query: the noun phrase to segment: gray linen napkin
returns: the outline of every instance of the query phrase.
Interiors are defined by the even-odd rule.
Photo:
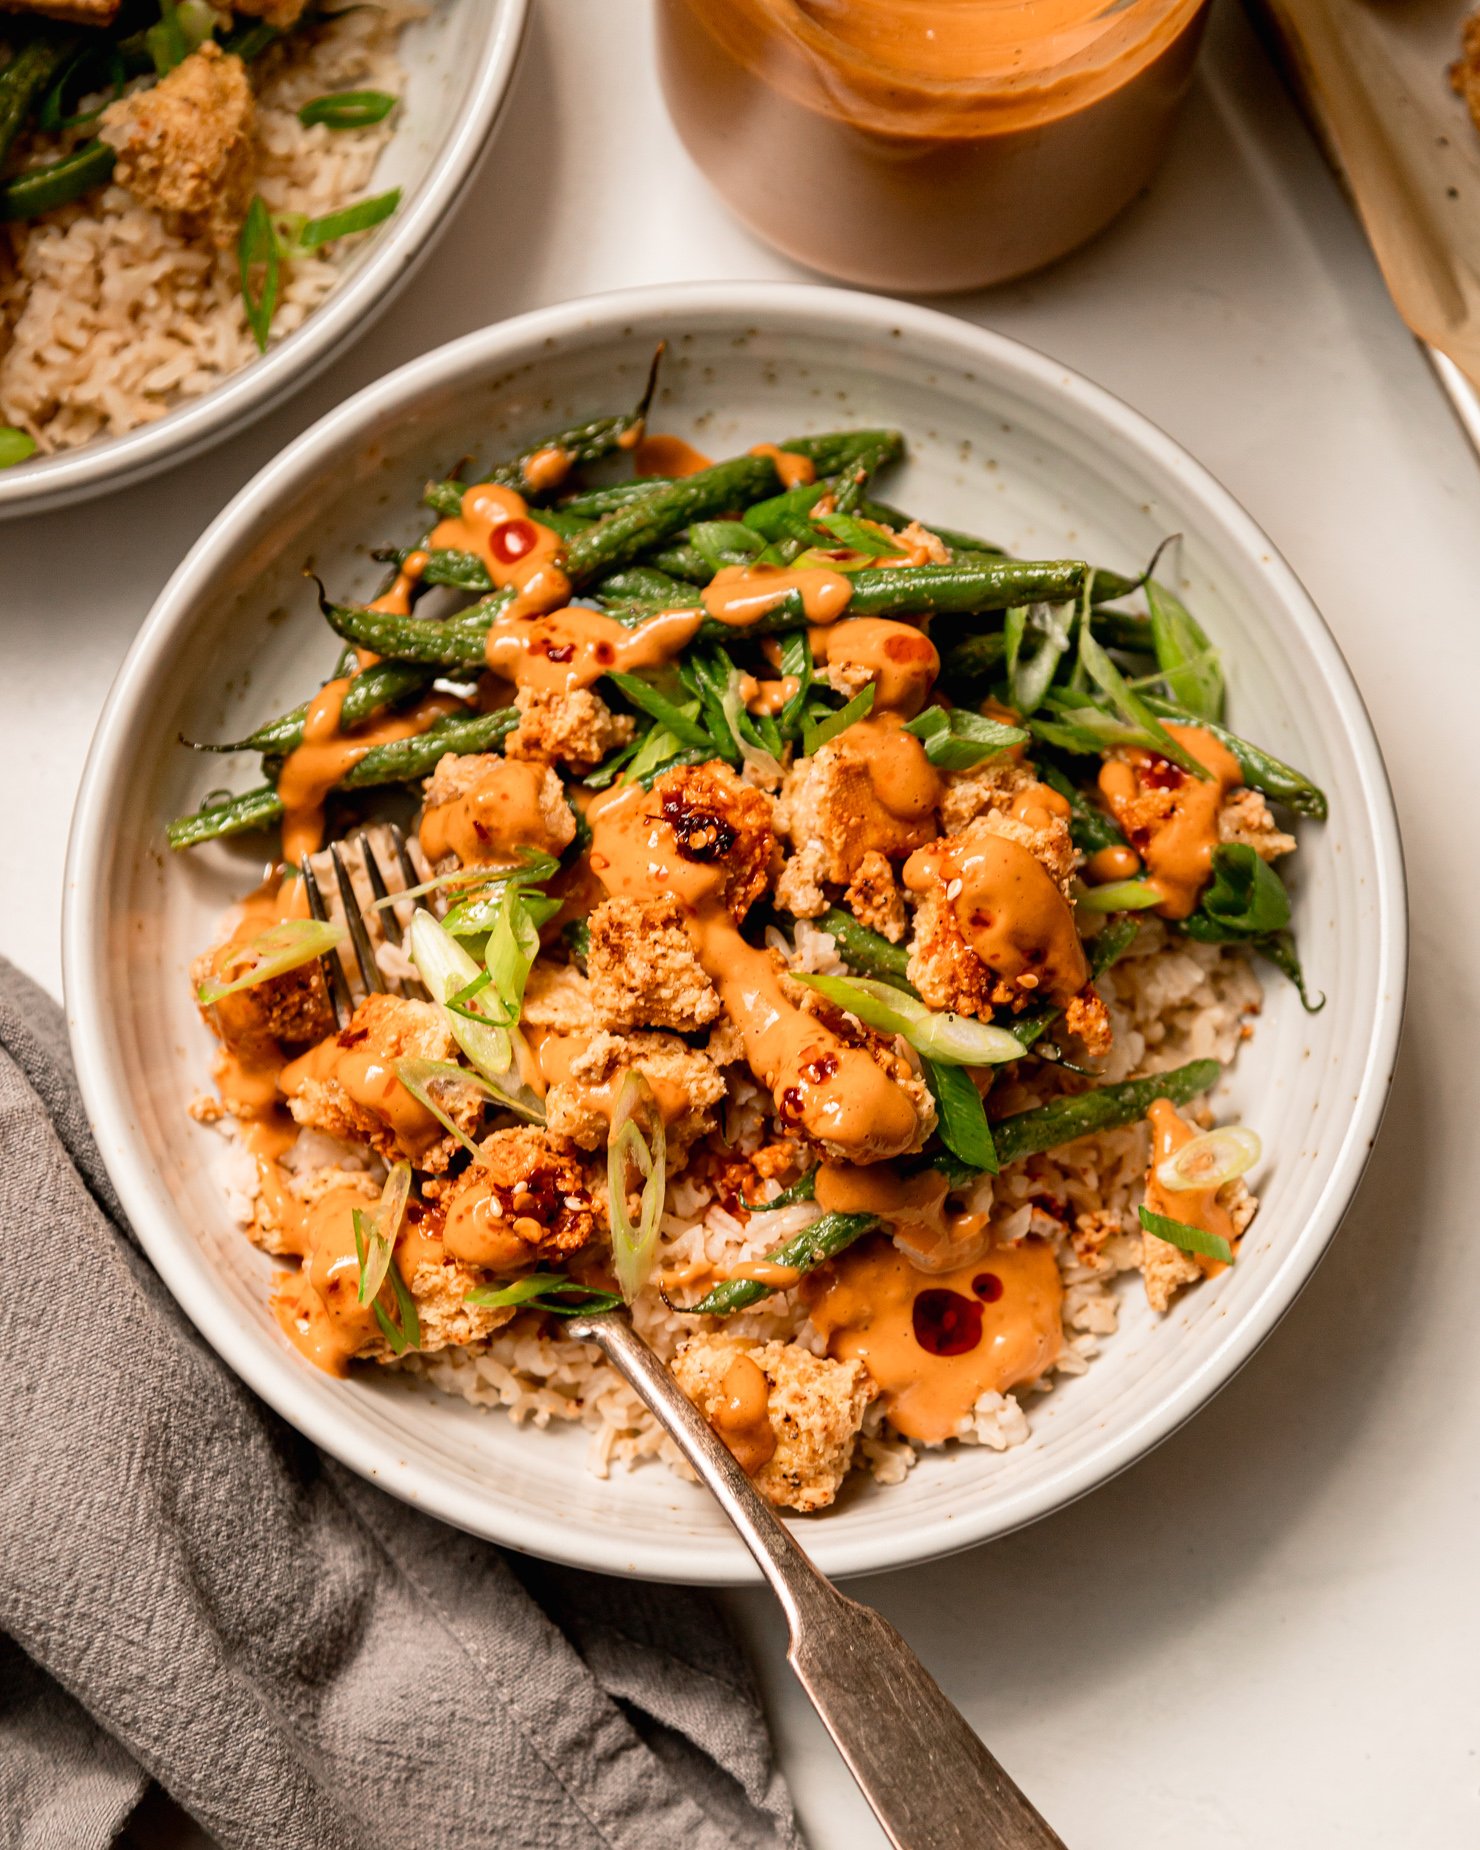
[[[800,1841],[747,1668],[711,1602],[695,1593],[606,1580],[506,1557],[392,1500],[323,1457],[249,1394],[181,1316],[130,1236],[83,1115],[56,1005],[0,962],[0,1845],[6,1850],[89,1850],[112,1843],[153,1779],[229,1850],[388,1850],[497,1845],[512,1850],[716,1850],[735,1845],[780,1850]]]

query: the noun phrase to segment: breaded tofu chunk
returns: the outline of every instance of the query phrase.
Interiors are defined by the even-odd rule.
[[[523,1025],[563,1034],[575,1034],[594,1026],[590,983],[574,965],[558,963],[539,957],[532,968],[526,986],[521,1017]]]
[[[118,152],[112,178],[144,204],[179,216],[184,228],[223,249],[234,243],[253,192],[256,167],[255,105],[243,62],[208,40],[152,87],[134,92],[109,105],[102,115],[99,135]]]
[[[656,780],[652,788],[664,818],[685,858],[724,867],[723,898],[733,918],[740,923],[755,900],[768,888],[777,854],[774,805],[770,795],[742,781],[721,759],[696,765],[671,769]]]
[[[1249,788],[1241,788],[1229,793],[1218,812],[1219,843],[1248,845],[1267,863],[1296,850],[1295,838],[1279,829],[1263,795]]]
[[[631,715],[615,715],[597,693],[583,687],[566,691],[520,688],[514,699],[521,721],[504,742],[505,755],[511,759],[563,764],[576,771],[589,771],[613,750],[630,742],[636,725]]]
[[[499,753],[449,754],[440,759],[426,785],[419,834],[422,851],[440,872],[460,863],[463,867],[514,862],[523,850],[559,855],[575,837],[576,821],[559,776],[550,765],[508,758]]]
[[[443,1240],[450,1257],[499,1275],[526,1271],[542,1261],[558,1265],[561,1259],[591,1242],[601,1230],[592,1177],[571,1140],[549,1130],[522,1126],[493,1133],[479,1144],[479,1159],[453,1181],[442,1196]]]
[[[652,1087],[665,1119],[669,1165],[679,1165],[696,1139],[712,1130],[727,1089],[723,1075],[708,1057],[671,1034],[646,1032],[618,1034],[602,1031],[593,1036],[587,1048],[570,1063],[570,1076],[551,1086],[546,1099],[548,1129],[591,1151],[605,1146],[624,1074],[634,1070],[642,1073]]]
[[[294,1120],[346,1142],[367,1144],[389,1162],[404,1157],[428,1173],[441,1173],[460,1146],[408,1092],[394,1075],[395,1062],[406,1057],[452,1063],[458,1051],[443,1011],[429,1003],[378,993],[360,1003],[345,1028],[284,1068],[279,1082]],[[449,1117],[469,1134],[481,1120],[483,1101],[471,1088],[448,1087],[439,1101]]]
[[[793,765],[784,779],[777,807],[778,825],[789,838],[794,849],[777,884],[777,902],[798,917],[814,917],[826,907],[824,885],[849,886],[870,854],[898,862],[937,834],[937,812],[904,815],[889,807],[874,780],[874,763],[855,737],[856,726]],[[902,743],[913,749],[918,743],[905,734]]]
[[[866,1025],[815,991],[783,977],[782,990],[807,1014],[812,1016],[848,1047],[861,1049],[903,1094],[916,1118],[915,1131],[905,1149],[895,1145],[886,1146],[870,1136],[851,1144],[836,1144],[823,1135],[817,1138],[818,1147],[829,1156],[844,1162],[865,1163],[920,1150],[937,1125],[937,1111],[927,1083],[897,1048],[895,1038]],[[789,1114],[783,1104],[781,1116],[785,1123]]]
[[[592,1013],[598,1027],[609,1029],[649,1028],[693,1031],[710,1025],[720,1013],[720,999],[702,966],[683,921],[683,909],[675,897],[647,901],[620,897],[606,900],[591,914],[588,967]]]
[[[1141,1234],[1141,1269],[1146,1296],[1153,1310],[1165,1314],[1179,1290],[1207,1275],[1205,1268],[1196,1256],[1144,1229]],[[1258,1202],[1242,1179],[1236,1179],[1220,1191],[1219,1199],[1230,1215],[1236,1240],[1245,1231],[1257,1212]]]
[[[318,1042],[334,1031],[334,1015],[318,960],[244,988],[210,1005],[199,1004],[201,1015],[227,1051],[251,1063],[277,1057],[282,1049],[296,1049]],[[201,955],[190,967],[193,988],[207,981],[230,982],[237,973],[234,958],[240,954],[241,944],[227,943]]]
[[[1054,971],[1047,962],[1019,973],[993,969],[967,940],[958,915],[956,886],[932,874],[928,856],[916,856],[905,868],[905,882],[918,896],[906,974],[929,1006],[988,1019],[995,1008],[1018,1011],[1049,999]],[[1061,934],[1068,946],[1059,953],[1060,965],[1077,964],[1074,978],[1058,974],[1065,988],[1089,972],[1074,938],[1069,898],[1077,855],[1064,818],[1019,798],[1011,811],[988,808],[956,835],[946,838],[932,854],[950,864],[966,864],[995,837],[1025,850],[1051,878],[1064,906],[1049,895],[1048,917],[1058,911]],[[1095,1055],[1107,1051],[1112,1037],[1108,1011],[1092,985],[1084,981],[1077,992],[1060,996],[1067,1028]],[[1050,958],[1056,937],[1030,948],[1034,957]],[[1001,905],[1009,904],[1010,894],[1003,892]]]
[[[862,1363],[818,1357],[793,1344],[777,1341],[756,1345],[730,1336],[692,1337],[676,1354],[672,1367],[680,1386],[740,1459],[759,1491],[772,1505],[801,1512],[817,1511],[832,1503],[850,1467],[864,1412],[877,1391]]]
[[[381,1184],[363,1170],[347,1170],[332,1165],[296,1173],[280,1170],[282,1189],[264,1187],[254,1202],[253,1219],[247,1231],[252,1241],[266,1252],[284,1257],[302,1254],[301,1210],[311,1208],[328,1194],[341,1190],[357,1198],[364,1207],[373,1207],[382,1194]]]
[[[369,1204],[367,1195],[380,1193],[373,1185],[355,1187],[355,1178],[335,1169],[321,1172],[324,1181],[306,1183],[313,1193],[300,1269],[278,1276],[272,1302],[282,1324],[322,1364],[339,1373],[350,1360],[388,1362],[398,1359],[371,1306],[358,1303],[360,1272],[353,1214]],[[514,1313],[512,1308],[471,1305],[467,1294],[488,1281],[488,1273],[462,1263],[447,1251],[436,1221],[415,1198],[407,1206],[395,1248],[395,1266],[416,1307],[417,1348],[424,1352],[481,1340],[506,1323]],[[379,1303],[389,1311],[394,1308],[390,1286],[383,1288]]]
[[[876,850],[871,850],[861,858],[845,895],[845,905],[861,923],[895,943],[903,941],[908,923],[906,904],[892,865],[884,855]]]
[[[948,774],[941,802],[941,819],[944,832],[955,833],[987,811],[1009,812],[1025,793],[1036,789],[1039,781],[1033,769],[1008,753],[1003,753],[971,769]]]

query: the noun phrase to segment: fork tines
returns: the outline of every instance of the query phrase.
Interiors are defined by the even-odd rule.
[[[371,920],[381,939],[399,951],[404,941],[404,931],[393,905],[377,905],[368,917],[356,890],[351,863],[341,843],[331,843],[327,853],[334,873],[338,907],[331,910],[309,855],[300,861],[310,915],[317,920],[331,919],[337,910],[347,929],[361,988],[365,994],[395,993],[424,995],[423,986],[404,976],[388,980],[378,958]],[[329,951],[320,959],[337,1027],[344,1027],[358,1000],[340,952]],[[393,896],[367,831],[362,830],[351,844],[360,857],[368,885],[377,903]],[[395,856],[396,891],[418,884],[420,877],[399,826],[382,824]]]

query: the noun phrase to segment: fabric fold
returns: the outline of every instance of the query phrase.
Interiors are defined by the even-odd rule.
[[[183,1318],[129,1234],[84,1119],[56,1006],[16,972],[0,965],[0,1216],[8,1283],[0,1299],[0,1441],[8,1490],[0,1508],[0,1847],[108,1845],[152,1778],[229,1850],[398,1850],[398,1846],[509,1846],[516,1850],[649,1850],[657,1843],[784,1850],[799,1839],[745,1660],[708,1598],[519,1562],[431,1520],[325,1459],[243,1388]]]

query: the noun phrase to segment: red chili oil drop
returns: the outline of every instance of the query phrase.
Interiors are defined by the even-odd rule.
[[[958,1293],[944,1288],[929,1288],[916,1294],[912,1314],[913,1331],[918,1344],[931,1355],[945,1357],[967,1353],[980,1343],[982,1331],[982,1311],[980,1305]]]
[[[996,1274],[988,1272],[975,1276],[972,1281],[972,1291],[986,1303],[995,1303],[1003,1296],[1004,1288],[1002,1281]]]
[[[532,551],[537,543],[537,533],[534,523],[524,518],[514,518],[500,524],[492,530],[489,541],[490,549],[497,558],[506,564],[514,563]]]
[[[1144,782],[1152,788],[1176,789],[1185,781],[1185,773],[1176,765],[1164,758],[1156,757],[1148,764],[1143,774]]]

